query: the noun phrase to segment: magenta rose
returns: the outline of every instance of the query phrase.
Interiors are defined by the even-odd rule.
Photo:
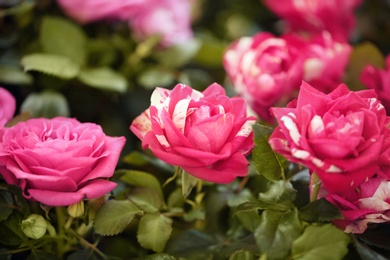
[[[309,34],[316,34],[321,33],[324,31],[329,31],[334,39],[345,42],[349,39],[354,28],[356,21],[354,13],[363,0],[345,0],[341,1],[337,0],[329,0],[325,1],[321,0],[302,0],[298,1],[294,0],[281,0],[277,1],[271,0],[264,0],[265,5],[272,11],[286,22],[287,31]]]
[[[223,59],[223,65],[233,85],[236,92],[244,98],[255,112],[264,120],[269,122],[273,119],[268,111],[271,106],[284,106],[291,98],[298,89],[303,76],[303,61],[304,57],[300,50],[306,43],[301,39],[290,35],[286,35],[282,37],[276,37],[269,33],[261,32],[252,37],[242,37],[230,45],[224,54]]]
[[[306,57],[304,63],[304,75],[303,79],[308,83],[317,89],[325,93],[329,93],[339,85],[342,83],[343,78],[346,67],[349,61],[349,57],[353,47],[349,44],[335,41],[328,32],[324,32],[310,40],[306,48]]]
[[[176,44],[183,43],[193,38],[193,35],[191,27],[191,1],[185,0],[149,0],[149,3],[139,12],[130,18],[129,23],[132,29],[134,37],[141,41],[153,35],[158,35],[162,36],[161,43],[162,47],[168,47]]]
[[[342,194],[358,186],[379,171],[379,158],[382,152],[384,138],[388,135],[389,131],[386,127],[387,118],[384,108],[378,100],[373,90],[367,90],[352,92],[346,86],[342,84],[329,94],[321,93],[303,81],[297,100],[290,102],[286,108],[271,108],[272,112],[278,121],[279,125],[270,137],[269,142],[273,150],[281,154],[291,161],[302,164],[318,175],[326,189],[331,193]]]
[[[255,118],[247,116],[245,100],[238,98],[231,98],[227,97],[223,88],[219,85],[214,83],[201,93],[183,84],[178,84],[171,90],[156,88],[151,97],[151,106],[133,121],[130,127],[131,131],[141,140],[143,148],[149,148],[159,158],[169,164],[182,167],[187,173],[203,180],[218,183],[229,183],[239,176],[247,175],[249,164],[245,156],[254,148],[252,126],[255,122]]]
[[[334,221],[334,224],[346,232],[349,233],[361,234],[366,230],[369,223],[379,223],[390,222],[390,182],[389,180],[377,177],[374,177],[363,183],[356,189],[352,189],[344,197],[336,194],[330,194],[326,196],[327,200],[339,208],[343,216],[343,219],[338,219]]]
[[[15,99],[9,91],[5,89],[0,87],[0,128],[4,126],[9,120],[13,118],[16,108],[16,101]]]
[[[374,89],[382,103],[385,107],[388,114],[390,114],[390,54],[386,58],[386,68],[383,69],[377,68],[372,65],[367,65],[362,71],[360,75],[360,80],[367,88]]]
[[[122,149],[125,143],[125,137],[109,137],[104,134],[101,127],[92,123],[81,123],[75,119],[57,117],[52,119],[38,118],[19,123],[5,130],[1,137],[0,152],[0,172],[8,184],[19,186],[27,199],[35,201],[51,206],[66,206],[74,204],[84,199],[90,199],[99,197],[109,192],[115,188],[116,184],[106,179],[112,176],[116,166]]]

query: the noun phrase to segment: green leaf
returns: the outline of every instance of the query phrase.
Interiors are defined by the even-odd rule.
[[[33,79],[31,75],[27,74],[21,69],[19,67],[15,67],[7,66],[2,65],[1,67],[0,65],[0,82],[8,84],[24,85],[28,85],[32,83]]]
[[[194,58],[195,61],[203,65],[210,67],[220,67],[222,64],[222,60],[223,54],[227,46],[226,43],[224,43],[214,38],[207,38],[205,37],[202,41],[201,46],[199,50]]]
[[[260,223],[260,213],[265,209],[258,200],[254,202],[246,202],[239,205],[237,207],[234,212],[233,216],[238,218],[243,226],[247,229],[252,232],[254,232],[254,231]]]
[[[310,260],[314,259],[319,260],[338,259],[342,259],[348,252],[348,245],[350,241],[349,236],[342,231],[330,224],[326,224],[321,226],[313,225],[308,226],[300,237],[293,242],[292,251],[292,259],[298,260]]]
[[[240,250],[235,252],[229,257],[229,260],[254,260],[256,259],[254,254],[252,253],[254,252],[244,250]]]
[[[256,199],[249,189],[248,188],[244,188],[237,193],[236,192],[232,192],[227,194],[227,205],[230,207],[235,207],[245,202],[250,201],[256,201]]]
[[[139,187],[149,188],[153,190],[157,191],[161,198],[164,198],[162,190],[161,184],[156,177],[149,173],[141,171],[133,170],[119,170],[115,173],[123,176],[119,177],[122,181],[132,186]]]
[[[21,106],[21,112],[25,112],[29,113],[30,117],[36,118],[40,117],[51,118],[58,116],[68,117],[70,114],[69,108],[67,100],[61,93],[52,91],[45,91],[41,93],[33,93],[27,96]]]
[[[159,67],[155,67],[147,69],[141,74],[140,74],[137,80],[140,85],[146,88],[154,89],[155,87],[160,86],[167,86],[173,83],[175,79],[175,74],[173,73],[175,72],[170,69]]]
[[[130,194],[129,195],[129,199],[133,201],[140,208],[144,211],[149,213],[156,212],[160,209],[163,204],[162,198],[158,192],[154,190],[146,188],[141,188],[137,187],[139,188],[132,189]]]
[[[267,192],[260,193],[258,198],[263,208],[277,210],[282,211],[286,211],[292,208],[294,201],[296,197],[296,191],[290,182],[280,180],[280,181],[272,184]]]
[[[85,63],[87,54],[86,51],[87,38],[83,30],[79,26],[67,19],[56,17],[47,16],[43,18],[40,30],[40,35],[39,37],[40,43],[44,51],[48,53],[67,57],[68,58],[80,65],[82,65]]]
[[[128,85],[126,78],[122,75],[114,71],[108,67],[103,67],[99,68],[84,69],[79,73],[78,78],[81,82],[91,87],[105,90],[116,91],[121,93],[126,92]]]
[[[25,71],[36,71],[50,75],[65,79],[70,79],[76,77],[80,69],[79,65],[67,57],[58,55],[51,54],[37,53],[33,53],[35,54],[30,54],[23,57],[21,61]]]
[[[128,154],[124,156],[123,161],[128,164],[138,166],[143,166],[147,164],[149,159],[145,158],[145,155],[137,151],[133,151]]]
[[[291,210],[293,211],[283,212],[268,210],[264,211],[261,217],[261,223],[256,229],[254,234],[256,242],[260,249],[261,253],[266,253],[268,257],[267,259],[284,259],[289,254],[292,244],[295,239],[299,237],[302,231],[302,226],[296,209]]]
[[[196,220],[205,220],[205,211],[201,209],[195,208],[196,209],[192,209],[183,216],[184,220],[190,222]]]
[[[169,48],[163,50],[157,53],[156,54],[157,57],[160,63],[165,65],[168,66],[176,68],[184,65],[192,59],[200,49],[200,42],[195,39],[190,41],[186,41],[185,43],[177,44]]]
[[[141,214],[144,212],[136,206],[132,201],[126,200],[110,200],[101,206],[101,208],[97,211],[94,223],[95,232],[101,235],[106,236],[115,235],[123,231],[127,226],[133,219],[137,214]]]
[[[255,146],[252,152],[252,157],[255,169],[258,173],[262,175],[267,179],[271,181],[275,181],[279,180],[282,175],[284,175],[284,171],[283,166],[282,157],[278,156],[271,148],[268,142],[268,139],[273,130],[272,128],[258,124],[253,125],[254,137]]]
[[[177,260],[177,258],[171,255],[164,253],[155,253],[157,254],[152,254],[143,256],[142,255],[142,260]],[[136,258],[140,260],[141,260],[140,258]]]
[[[10,245],[14,246],[18,246],[23,242],[28,241],[28,239],[24,233],[22,232],[21,227],[22,217],[20,213],[16,213],[15,214],[16,210],[13,215],[5,221],[1,222],[0,225],[0,244]]]
[[[356,250],[361,258],[362,259],[368,259],[383,260],[387,260],[389,259],[381,255],[377,252],[372,249],[374,248],[370,248],[368,245],[361,242],[355,237],[353,237],[354,247],[355,245]],[[386,237],[385,239],[387,240]]]
[[[339,209],[334,205],[328,201],[324,198],[320,198],[322,199],[316,200],[314,201],[305,206],[300,209],[301,217],[302,220],[308,222],[321,222],[334,220],[334,219],[343,217]]]
[[[366,42],[354,46],[354,47],[350,56],[348,65],[346,69],[344,81],[351,90],[355,90],[367,89],[360,80],[360,75],[363,68],[367,65],[372,65],[378,68],[384,68],[385,64],[385,59],[383,55],[379,49],[373,44],[368,42]]]
[[[14,200],[11,194],[11,193],[6,190],[0,190],[0,222],[3,221],[5,221],[11,214],[13,210],[14,206]]]
[[[142,217],[139,223],[137,234],[137,238],[142,247],[147,248],[145,249],[150,249],[156,252],[162,252],[164,249],[167,242],[171,235],[172,229],[172,219],[158,213],[150,213],[152,214],[147,214]]]
[[[189,195],[193,188],[198,183],[199,179],[191,175],[183,170],[182,173],[182,191],[184,198],[185,198]]]
[[[185,199],[182,194],[182,189],[178,188],[171,192],[168,198],[167,204],[170,209],[175,208],[182,208],[185,201]]]

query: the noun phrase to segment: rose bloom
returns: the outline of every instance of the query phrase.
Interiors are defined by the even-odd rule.
[[[349,233],[361,234],[366,230],[369,223],[379,223],[390,222],[390,181],[379,177],[374,177],[363,183],[356,189],[353,189],[343,197],[336,194],[328,194],[326,197],[327,200],[339,208],[343,216],[343,219],[338,219],[334,221],[334,224],[346,232]]]
[[[352,50],[352,46],[347,43],[336,42],[328,32],[324,32],[313,39],[309,40],[309,43],[306,48],[306,57],[304,63],[304,80],[317,89],[325,93],[329,93],[339,85],[342,81],[345,70],[348,63],[350,54]]]
[[[191,0],[85,0],[81,1],[77,0],[56,0],[67,15],[71,17],[80,23],[88,23],[104,19],[113,20],[127,21],[131,28],[135,38],[139,41],[145,40],[147,38],[154,35],[162,35],[161,47],[169,47],[176,44],[182,43],[188,40],[192,39],[193,35],[191,25]]]
[[[1,87],[0,88],[0,128],[4,126],[9,120],[13,118],[16,108],[16,101],[15,99],[9,91]]]
[[[377,99],[374,90],[367,90],[352,92],[343,83],[332,92],[328,94],[320,92],[309,85],[303,82],[297,99],[288,104],[287,108],[271,108],[272,112],[278,121],[279,125],[268,139],[273,150],[281,154],[291,161],[302,164],[318,175],[326,189],[331,193],[342,194],[357,187],[368,178],[372,177],[380,168],[378,164],[382,149],[384,137],[388,135],[389,131],[386,126],[387,119],[385,109]]]
[[[217,183],[229,183],[239,176],[247,175],[249,164],[245,156],[254,148],[252,126],[255,122],[255,118],[246,116],[246,104],[242,98],[231,98],[227,97],[223,88],[219,85],[214,83],[201,93],[183,84],[178,84],[171,90],[156,88],[151,97],[151,106],[133,121],[130,127],[131,131],[141,140],[143,148],[149,148],[159,158],[169,164],[179,166],[188,173],[200,179]]]
[[[355,26],[356,21],[354,13],[363,0],[345,0],[341,1],[337,0],[329,0],[325,1],[321,0],[281,0],[277,1],[271,0],[264,0],[265,5],[273,12],[284,20],[285,20],[287,27],[287,31],[314,34],[322,33],[322,31],[329,31],[334,39],[344,42],[348,40]]]
[[[163,1],[159,0],[154,0],[149,3],[146,8],[145,8],[130,19],[129,23],[133,31],[134,37],[140,41],[145,39],[152,35],[161,35],[162,39],[160,44],[164,47],[168,47],[176,44],[183,43],[193,38],[193,35],[191,27],[191,2],[188,0],[167,0]]]
[[[227,74],[232,82],[236,92],[244,98],[255,112],[265,121],[271,122],[273,119],[269,112],[270,107],[276,105],[284,106],[291,98],[298,89],[303,76],[303,58],[300,48],[307,43],[299,38],[289,35],[281,37],[277,37],[269,33],[261,32],[252,37],[243,37],[232,43],[227,49],[223,57],[223,64]]]
[[[66,206],[74,204],[84,199],[92,199],[102,196],[115,188],[116,184],[106,179],[112,176],[125,141],[125,137],[110,137],[105,135],[100,126],[92,123],[81,123],[75,119],[57,117],[52,119],[40,118],[27,120],[26,122],[20,122],[13,126],[6,129],[1,137],[0,152],[0,173],[8,184],[19,186],[22,190],[24,197],[30,200],[37,201],[49,206]]]
[[[385,108],[388,114],[390,113],[390,54],[386,58],[386,68],[382,69],[377,68],[372,65],[367,65],[362,71],[360,75],[360,80],[367,88],[374,89]]]

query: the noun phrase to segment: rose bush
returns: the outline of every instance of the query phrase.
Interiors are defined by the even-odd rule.
[[[386,58],[386,67],[383,69],[377,68],[373,65],[369,65],[365,66],[360,75],[360,80],[367,88],[374,89],[382,103],[385,107],[389,114],[390,112],[390,54]]]
[[[125,143],[125,137],[110,137],[105,135],[100,126],[92,123],[81,123],[75,119],[57,117],[52,119],[38,118],[19,123],[5,130],[1,137],[0,154],[0,172],[8,184],[20,186],[25,198],[51,206],[65,206],[74,204],[84,199],[90,199],[99,197],[111,191],[116,187],[116,183],[106,180],[113,175],[116,166],[122,149]]]
[[[223,65],[237,93],[245,98],[254,111],[263,119],[267,121],[272,121],[272,117],[269,113],[269,108],[274,105],[283,105],[287,103],[293,94],[298,88],[303,76],[303,56],[299,50],[305,43],[302,39],[289,35],[277,37],[269,33],[259,33],[251,37],[242,37],[229,46],[223,56]]]
[[[324,31],[329,31],[334,39],[344,42],[348,40],[351,36],[352,32],[355,27],[355,17],[354,13],[361,3],[361,0],[350,0],[342,1],[332,0],[328,1],[314,0],[305,0],[301,1],[291,0],[274,1],[270,0],[263,0],[266,6],[277,15],[286,21],[287,31],[302,33],[311,35],[315,35],[323,32]]]
[[[13,118],[16,108],[16,101],[15,99],[9,91],[5,89],[0,87],[0,127],[3,127],[9,120]]]
[[[342,83],[344,73],[349,60],[350,54],[352,50],[352,46],[348,43],[336,42],[328,32],[324,32],[309,40],[307,46],[304,50],[306,57],[304,63],[304,73],[303,80],[307,82],[317,89],[325,93],[329,93],[341,83]]]
[[[376,98],[375,92],[371,90],[352,92],[343,84],[327,95],[317,90],[303,81],[298,99],[288,104],[287,108],[271,108],[272,112],[278,121],[279,125],[270,136],[269,141],[272,149],[286,157],[290,161],[303,164],[318,175],[326,189],[331,193],[337,193],[342,194],[358,186],[379,171],[379,158],[382,151],[384,138],[389,134],[386,124],[387,119],[385,109]]]
[[[374,177],[363,183],[356,189],[351,190],[349,193],[342,197],[336,194],[330,194],[326,196],[326,199],[338,207],[341,211],[344,218],[335,220],[333,223],[346,232],[360,234],[366,230],[369,223],[382,223],[390,221],[390,180],[378,177]]]
[[[214,83],[201,93],[183,84],[178,84],[171,90],[156,88],[151,97],[151,106],[133,121],[130,127],[131,131],[141,140],[143,148],[149,148],[159,158],[169,164],[182,167],[188,173],[196,177],[207,181],[219,183],[228,183],[232,181],[238,176],[243,176],[247,175],[249,163],[245,157],[251,150],[253,146],[253,134],[251,125],[255,122],[255,118],[247,116],[245,100],[238,98],[230,98],[226,96],[225,91],[220,85]]]

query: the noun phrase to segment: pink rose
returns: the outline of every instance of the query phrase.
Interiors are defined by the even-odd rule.
[[[80,23],[87,23],[96,21],[104,19],[109,19],[126,20],[130,17],[136,14],[139,10],[144,8],[144,5],[148,3],[148,0],[82,0],[84,1],[76,0],[57,0],[57,2],[67,15],[71,17]]]
[[[84,199],[90,199],[99,197],[109,192],[115,188],[116,184],[105,179],[112,176],[122,149],[126,141],[124,137],[109,137],[104,134],[100,126],[92,123],[81,123],[74,119],[58,117],[52,119],[38,118],[19,123],[5,130],[1,138],[0,153],[0,172],[8,184],[20,186],[25,198],[51,206],[65,206],[74,204]]]
[[[128,22],[136,39],[140,41],[154,35],[162,35],[161,47],[169,47],[175,44],[182,43],[188,40],[192,39],[193,35],[191,25],[191,0],[85,0],[81,1],[77,0],[56,0],[67,15],[81,23],[87,23],[105,19],[119,20]]]
[[[191,26],[191,2],[188,0],[149,0],[150,3],[145,8],[130,19],[129,23],[133,31],[134,36],[139,40],[143,40],[152,35],[161,35],[162,37],[161,46],[168,47],[172,45],[185,42],[193,38]]]
[[[331,194],[326,196],[327,200],[339,208],[344,218],[335,220],[333,223],[346,232],[349,233],[361,234],[366,230],[369,223],[379,223],[390,222],[390,181],[382,178],[374,177],[363,183],[357,189],[353,189],[343,197],[336,194]]]
[[[344,72],[349,61],[349,57],[352,50],[351,44],[336,42],[328,32],[323,32],[323,33],[311,40],[310,40],[306,50],[306,58],[304,62],[304,80],[317,89],[325,93],[329,93],[341,83],[342,83]]]
[[[271,0],[263,0],[266,6],[280,17],[286,21],[288,31],[315,34],[321,33],[324,31],[329,31],[335,40],[345,42],[351,35],[351,33],[355,26],[355,19],[354,12],[362,2],[362,0],[345,0],[341,1],[337,0],[329,0],[325,1],[321,0],[281,0],[277,1]]]
[[[363,84],[367,87],[375,90],[379,98],[386,109],[387,113],[390,114],[390,54],[386,58],[386,69],[381,69],[377,68],[371,65],[367,65],[362,71],[360,75],[360,79]]]
[[[16,101],[15,99],[9,91],[5,89],[0,87],[0,128],[4,126],[9,120],[13,118],[16,108]]]
[[[352,92],[346,86],[342,84],[332,92],[328,94],[321,93],[303,81],[299,94],[298,99],[288,104],[287,108],[271,108],[272,112],[278,121],[279,125],[268,140],[274,150],[293,162],[303,164],[318,175],[326,189],[332,193],[342,194],[358,186],[379,171],[379,158],[381,154],[384,138],[388,135],[389,131],[386,127],[387,118],[384,108],[376,98],[375,92],[371,90]]]
[[[131,131],[141,140],[143,148],[149,148],[159,158],[169,164],[179,166],[192,175],[203,180],[218,183],[228,183],[232,181],[238,176],[245,176],[248,171],[248,162],[245,157],[253,147],[253,138],[252,126],[255,122],[255,117],[247,117],[245,100],[238,98],[231,98],[227,97],[223,88],[219,85],[214,83],[201,93],[188,86],[181,84],[176,85],[173,90],[169,90],[161,88],[156,88],[151,97],[151,106],[133,121],[130,127]]]
[[[284,106],[290,99],[298,89],[303,76],[303,57],[300,50],[306,43],[299,38],[288,35],[280,37],[276,37],[269,33],[261,32],[252,37],[243,37],[230,45],[224,54],[223,59],[224,67],[237,93],[246,99],[248,103],[261,119],[271,122],[272,118],[269,112],[269,107],[277,105]]]

